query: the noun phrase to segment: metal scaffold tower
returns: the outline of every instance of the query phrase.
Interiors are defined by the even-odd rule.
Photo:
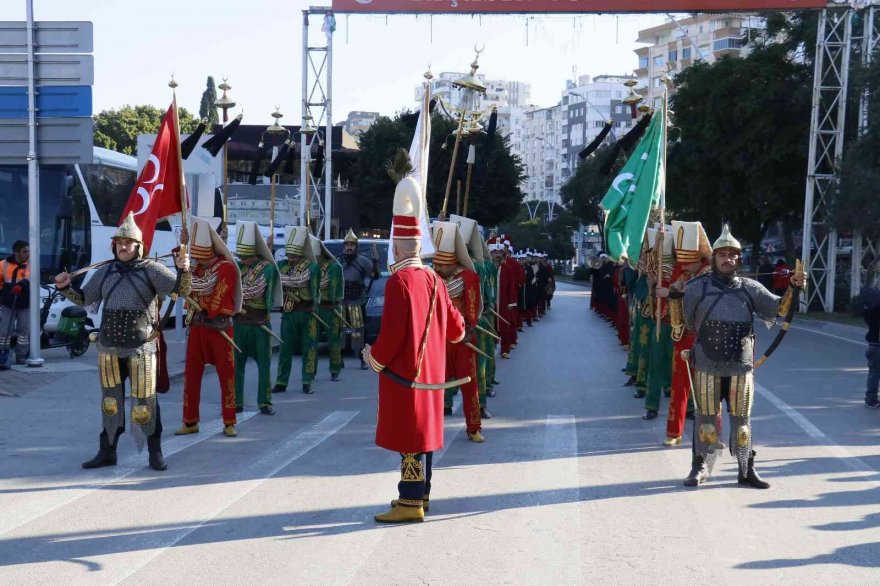
[[[311,7],[303,12],[302,59],[302,104],[303,126],[307,126],[307,121],[313,121],[316,133],[301,132],[300,205],[300,216],[303,223],[308,218],[314,221],[315,234],[320,236],[323,228],[323,239],[331,239],[332,206],[332,45],[335,28],[335,18],[331,9],[326,7]],[[314,141],[318,141],[317,146],[323,143],[324,159],[323,183],[320,176],[313,177],[310,159]],[[322,17],[321,36],[317,35],[315,44],[310,43],[310,19],[314,16]],[[321,187],[325,195],[322,202]],[[308,191],[305,197],[303,191]]]
[[[830,207],[839,183],[839,168],[843,152],[850,63],[854,48],[858,48],[863,65],[867,65],[880,41],[880,33],[875,15],[874,0],[833,3],[820,13],[817,35],[807,180],[805,198],[802,248],[805,264],[809,269],[809,291],[803,311],[815,304],[825,312],[834,311],[838,261],[838,234],[830,220]],[[857,295],[863,284],[862,268],[865,262],[874,258],[878,252],[875,244],[856,232],[853,236],[850,288],[851,296]],[[859,133],[866,131],[868,122],[868,96],[866,92],[860,96],[858,117]],[[860,35],[853,35],[853,20],[858,13],[862,18],[862,31]]]
[[[809,292],[806,299],[807,308],[817,301],[824,311],[833,312],[837,257],[837,233],[830,222],[830,205],[839,180],[837,169],[843,153],[846,100],[852,42],[852,18],[854,11],[849,4],[845,6],[829,8],[822,11],[819,18],[816,49],[810,139],[805,200],[802,248],[805,265],[809,271]]]
[[[870,277],[870,273],[862,274],[863,267],[872,265],[878,254],[877,243],[863,236],[859,231],[855,231],[853,235],[852,248],[852,265],[850,289],[851,297],[858,295],[864,285],[871,285],[865,281]],[[861,60],[863,66],[869,66],[880,41],[880,24],[875,15],[876,7],[872,4],[863,12],[863,31],[860,39],[862,47]],[[860,136],[868,130],[868,104],[869,96],[866,89],[860,96],[858,118],[858,131]]]

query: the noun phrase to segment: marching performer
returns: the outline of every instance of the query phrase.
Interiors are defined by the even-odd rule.
[[[490,356],[486,363],[486,397],[495,397],[494,386],[501,384],[496,378],[496,347],[500,340],[500,334],[501,330],[497,316],[498,296],[498,264],[494,257],[496,253],[500,258],[500,250],[493,254],[492,248],[498,249],[497,241],[490,246],[487,242],[483,241],[484,270],[487,278],[484,294],[483,319],[487,328],[496,334],[495,338],[490,337],[491,347],[486,347]]]
[[[654,330],[654,321],[653,316],[654,300],[651,294],[651,281],[649,277],[654,266],[652,251],[653,247],[646,233],[643,239],[642,248],[637,265],[638,273],[633,289],[633,299],[636,306],[633,312],[633,321],[630,352],[626,371],[636,388],[634,398],[645,398],[647,390],[647,379],[649,367],[651,340]]]
[[[282,340],[279,356],[277,376],[273,392],[277,393],[286,391],[291,371],[294,347],[299,344],[302,354],[302,393],[313,394],[311,384],[317,369],[317,353],[318,323],[315,311],[319,300],[319,292],[321,277],[321,270],[314,259],[314,252],[308,227],[304,226],[290,227],[286,229],[285,243],[285,252],[287,259],[281,262],[279,267],[283,296],[281,335]]]
[[[436,250],[433,263],[434,269],[444,281],[453,306],[460,312],[465,321],[467,332],[464,342],[472,344],[476,342],[475,327],[482,313],[481,284],[457,224],[450,222],[435,221],[432,227],[434,243]],[[461,343],[447,343],[447,377],[452,379],[469,377],[471,381],[461,386],[462,397],[468,438],[473,442],[481,443],[485,440],[481,433],[481,425],[476,357],[475,351]]]
[[[311,240],[315,260],[320,268],[318,315],[320,319],[319,326],[319,336],[321,331],[325,331],[328,345],[329,363],[332,382],[339,381],[340,373],[343,366],[342,353],[342,303],[344,299],[344,283],[342,266],[329,251],[321,240],[312,235]]]
[[[142,449],[145,437],[149,453],[149,466],[156,471],[167,468],[161,449],[162,424],[158,399],[155,389],[157,337],[159,333],[153,328],[159,321],[158,295],[187,294],[190,289],[189,259],[184,255],[175,255],[176,274],[158,262],[142,258],[144,247],[142,234],[130,212],[110,241],[115,260],[97,269],[81,289],[71,285],[71,278],[65,271],[55,277],[55,288],[77,305],[102,304],[102,317],[97,346],[102,399],[101,403],[103,428],[98,454],[81,466],[85,469],[116,465],[118,439],[125,429],[125,379],[130,381],[132,410],[131,418],[135,426],[133,433],[138,448]]]
[[[221,397],[221,406],[225,436],[236,437],[236,414],[234,350],[232,345],[233,329],[232,321],[234,316],[240,312],[242,303],[241,278],[238,267],[226,245],[208,221],[200,218],[194,218],[191,230],[190,253],[192,259],[197,263],[192,276],[192,289],[190,297],[199,307],[189,306],[187,317],[189,328],[187,343],[183,393],[183,426],[175,432],[177,436],[199,432],[199,419],[200,394],[205,364],[212,364],[216,367]]]
[[[518,304],[521,276],[519,264],[512,256],[512,249],[510,240],[505,236],[501,236],[502,253],[499,265],[498,310],[504,324],[501,334],[501,359],[510,359],[510,350],[516,347],[518,339]]]
[[[465,323],[460,313],[453,307],[446,289],[437,274],[423,266],[420,259],[422,200],[418,181],[405,177],[397,186],[394,194],[392,248],[396,262],[390,267],[392,274],[386,284],[381,330],[374,346],[365,346],[364,358],[379,375],[379,389],[376,445],[401,455],[401,473],[397,497],[388,512],[374,516],[376,521],[386,523],[423,522],[430,494],[432,470],[432,453],[443,446],[443,388],[457,386],[464,381],[446,382],[446,343],[461,342],[465,337]]]
[[[648,275],[649,282],[653,285],[654,308],[655,314],[651,318],[654,322],[655,331],[650,338],[649,363],[645,404],[644,420],[651,420],[657,418],[662,393],[669,393],[671,388],[673,343],[671,335],[671,327],[667,301],[659,292],[668,290],[674,260],[672,240],[670,234],[671,228],[667,226],[664,231],[664,235],[660,236],[659,229],[647,228],[649,243],[654,251],[655,261]],[[660,251],[662,266],[662,281],[657,282],[657,246],[663,246]],[[660,316],[660,331],[658,336],[656,318],[658,312]]]
[[[359,253],[358,244],[358,238],[350,228],[343,241],[343,255],[337,258],[343,268],[344,286],[343,314],[348,324],[347,328],[350,332],[352,350],[359,358],[365,342],[364,309],[366,302],[366,297],[373,282],[380,277],[378,258],[370,259]],[[361,370],[367,370],[367,365],[361,358]],[[365,282],[369,277],[369,283]]]
[[[725,223],[721,234],[712,247],[712,273],[688,281],[685,289],[683,307],[686,328],[695,333],[696,340],[692,354],[694,370],[693,381],[696,413],[692,470],[684,482],[685,486],[696,486],[708,480],[718,452],[721,448],[718,429],[721,400],[727,400],[730,423],[729,449],[738,461],[739,469],[738,483],[765,490],[771,485],[762,479],[754,469],[753,432],[750,417],[754,396],[754,341],[753,320],[756,315],[769,323],[783,315],[789,324],[796,306],[796,292],[804,286],[806,279],[802,271],[796,270],[788,289],[782,297],[776,296],[755,280],[740,277],[742,248]]]
[[[263,415],[273,415],[270,365],[272,352],[270,312],[273,307],[282,304],[278,270],[272,254],[254,222],[238,222],[236,253],[240,260],[239,266],[242,283],[242,312],[235,318],[234,331],[234,342],[239,350],[235,354],[235,372],[236,412],[243,412],[244,398],[245,370],[248,357],[252,357],[258,365],[258,407]]]
[[[494,359],[495,339],[492,335],[494,329],[491,322],[487,316],[492,316],[488,309],[494,305],[494,294],[490,279],[490,272],[485,265],[484,250],[485,244],[480,236],[477,222],[472,219],[452,214],[450,218],[450,222],[457,224],[470,256],[476,272],[480,280],[480,294],[482,310],[477,320],[475,333],[476,345],[483,353],[477,356],[477,382],[479,394],[479,407],[481,419],[491,419],[491,415],[486,408],[486,401],[490,379],[488,378],[489,362]],[[446,406],[451,407],[451,397],[447,392],[447,399]]]
[[[690,383],[689,362],[682,355],[682,351],[689,351],[693,346],[695,337],[693,332],[686,331],[684,320],[683,301],[685,286],[692,279],[710,272],[711,246],[700,222],[673,221],[670,237],[674,244],[676,260],[671,275],[669,289],[658,288],[658,298],[668,297],[668,304],[673,344],[671,388],[671,397],[667,422],[666,438],[663,443],[667,446],[674,446],[681,443],[684,430],[686,413],[693,413],[693,395]]]

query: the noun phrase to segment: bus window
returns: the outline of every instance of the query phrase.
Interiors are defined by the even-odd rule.
[[[88,264],[91,258],[90,241],[90,218],[84,192],[76,177],[73,166],[42,166],[39,173],[40,195],[40,257],[43,281],[66,267],[70,269]],[[4,257],[10,254],[15,240],[29,241],[28,203],[28,171],[26,166],[1,166],[0,171],[0,254]]]
[[[137,179],[135,171],[101,164],[85,164],[79,166],[102,225],[107,226],[118,226],[121,215],[127,204],[129,197]]]

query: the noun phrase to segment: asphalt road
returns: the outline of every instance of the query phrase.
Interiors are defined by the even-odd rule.
[[[100,422],[97,373],[85,360],[58,376],[17,374],[17,398],[0,395],[0,584],[467,584],[880,584],[880,412],[862,408],[866,367],[858,330],[809,324],[793,329],[778,352],[758,371],[754,426],[758,469],[774,485],[767,492],[737,487],[735,462],[728,454],[719,459],[712,482],[696,490],[680,484],[690,467],[689,445],[664,449],[665,409],[655,422],[641,421],[642,407],[620,371],[626,358],[609,326],[588,311],[588,289],[561,284],[548,317],[524,333],[511,361],[500,360],[498,396],[488,401],[494,418],[484,423],[485,444],[467,441],[460,408],[446,422],[446,447],[436,455],[431,510],[424,525],[379,526],[372,519],[395,496],[399,456],[374,447],[376,374],[359,371],[350,356],[340,383],[330,383],[324,356],[312,397],[293,392],[275,396],[276,416],[255,413],[255,393],[250,391],[238,439],[221,436],[216,374],[207,374],[202,394],[202,432],[195,436],[173,437],[181,416],[180,383],[162,398],[167,472],[151,471],[128,434],[121,438],[119,466],[84,472],[78,465],[96,452]],[[775,332],[762,330],[758,335],[765,345]],[[248,380],[255,383],[255,365],[249,363]],[[297,363],[290,388],[296,391]]]

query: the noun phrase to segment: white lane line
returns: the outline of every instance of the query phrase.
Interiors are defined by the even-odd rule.
[[[213,515],[173,532],[146,533],[133,550],[144,552],[134,564],[127,566],[124,574],[116,578],[114,583],[122,582],[145,566],[167,549],[174,546],[183,539],[221,514],[289,465],[322,443],[345,426],[358,415],[360,411],[334,411],[309,429],[290,436],[255,462],[225,481],[231,484],[239,482],[246,483],[240,493],[222,504]]]
[[[73,473],[76,484],[72,487],[59,486],[42,493],[40,497],[6,508],[0,518],[0,535],[4,534],[53,512],[108,485],[122,480],[147,467],[147,452],[138,453],[136,451],[118,462],[117,466]],[[221,433],[224,427],[223,420],[219,418],[200,425],[200,433],[183,436],[174,436],[163,442],[162,451],[165,456],[169,457]],[[257,414],[256,410],[237,414],[237,422],[242,423]],[[123,434],[119,441],[126,441],[128,436]],[[131,448],[132,442],[127,442]],[[27,493],[26,488],[21,491]]]
[[[577,431],[574,414],[555,415],[549,414],[546,419],[542,462],[546,467],[550,461],[553,473],[545,469],[544,481],[549,483],[550,490],[539,491],[536,505],[550,507],[548,514],[552,522],[549,528],[555,535],[562,536],[574,535],[576,539],[565,544],[576,562],[556,569],[560,574],[554,576],[553,582],[561,583],[584,584],[581,566],[581,544],[582,540],[580,515],[578,509],[580,501],[578,464]],[[546,547],[555,548],[563,544],[537,543],[537,548]],[[574,532],[569,532],[562,528],[567,524],[573,524]],[[548,559],[552,559],[552,552],[548,552]]]
[[[854,344],[861,346],[865,346],[868,344],[864,341],[860,341],[832,334],[818,330],[807,328],[800,326],[794,325],[790,328],[836,339]]]
[[[880,474],[866,462],[835,442],[804,416],[766,388],[759,384],[754,384],[760,394],[767,398],[771,403],[797,425],[819,445],[854,471],[861,473],[868,473],[875,477],[861,479],[880,486]]]

